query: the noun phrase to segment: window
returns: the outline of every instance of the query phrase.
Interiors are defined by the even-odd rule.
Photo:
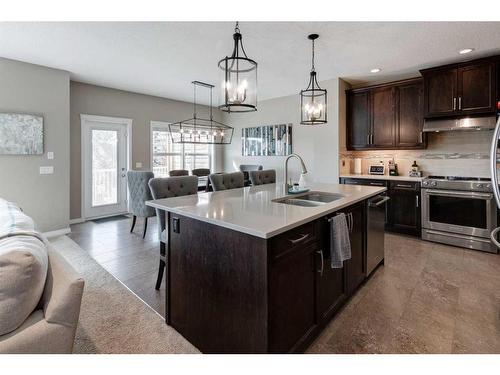
[[[151,127],[151,150],[152,170],[156,177],[168,177],[168,172],[172,170],[183,169],[190,171],[196,168],[211,168],[213,153],[213,147],[209,144],[188,144],[172,143],[171,137],[166,123],[152,122]]]

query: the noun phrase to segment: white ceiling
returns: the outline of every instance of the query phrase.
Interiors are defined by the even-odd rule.
[[[0,23],[0,56],[70,71],[73,80],[141,93],[188,101],[192,101],[192,79],[217,84],[219,77],[217,65],[218,60],[231,53],[234,24],[226,22],[152,22],[12,23]],[[319,22],[240,22],[246,54],[258,62],[258,88],[259,100],[294,94],[307,85],[310,66],[310,42],[306,35],[315,32],[320,34],[316,50],[316,69],[320,81],[342,76],[352,82],[380,81],[415,76],[421,68],[500,52],[500,22]],[[475,48],[474,52],[465,56],[458,55],[457,51],[467,47]],[[368,70],[381,67],[382,73],[370,74]]]

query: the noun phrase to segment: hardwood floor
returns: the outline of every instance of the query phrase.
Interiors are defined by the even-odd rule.
[[[164,316],[165,310],[165,281],[159,291],[155,290],[159,258],[159,251],[158,232],[156,217],[148,218],[148,225],[146,237],[142,239],[143,219],[138,217],[133,233],[130,234],[131,218],[121,218],[101,222],[90,221],[70,226],[72,231],[68,236],[91,255],[99,264],[124,284],[159,314]]]
[[[490,254],[427,242],[414,238],[390,234],[386,234],[386,252],[385,265],[377,270],[329,324],[308,351],[312,353],[500,353],[500,255]],[[72,233],[68,235],[93,257],[99,263],[158,313],[164,316],[165,294],[165,281],[158,292],[154,289],[159,259],[159,248],[156,218],[149,218],[147,237],[142,239],[142,220],[138,219],[134,233],[129,233],[131,219],[113,220],[99,223],[89,222],[72,226]]]

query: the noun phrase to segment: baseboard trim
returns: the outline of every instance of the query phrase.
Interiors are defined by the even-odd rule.
[[[50,238],[59,236],[71,233],[71,229],[68,227],[66,228],[65,228],[57,230],[45,232],[43,234],[45,237]]]
[[[85,219],[81,218],[77,218],[75,219],[70,219],[69,223],[70,225],[73,224],[77,224],[85,222]]]

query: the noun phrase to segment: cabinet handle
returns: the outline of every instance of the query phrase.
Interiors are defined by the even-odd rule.
[[[373,139],[373,134],[374,133],[370,134],[370,140],[371,138],[370,143],[372,146],[374,142]]]
[[[420,196],[416,195],[416,206],[418,209],[419,205],[419,197]]]
[[[421,130],[420,135],[420,143],[423,143],[423,133]]]
[[[456,97],[454,97],[453,100],[453,109],[455,112],[456,108]]]
[[[367,134],[367,143],[369,146],[370,142],[370,134]]]
[[[460,95],[458,98],[458,109],[461,110],[462,104],[461,105],[462,101],[462,97]]]
[[[320,276],[323,276],[324,266],[324,261],[323,250],[320,250],[315,252],[320,255],[321,265],[321,269],[316,272],[320,273]]]
[[[309,237],[309,234],[307,233],[305,234],[301,234],[299,238],[295,239],[289,239],[289,240],[292,244],[296,244],[301,242]]]
[[[373,186],[384,186],[384,183],[376,182],[370,182],[370,185]]]
[[[396,187],[409,188],[413,188],[413,186],[408,184],[397,184]]]
[[[352,233],[353,227],[353,219],[352,212],[351,212],[347,214],[348,224],[348,229],[350,233]]]

